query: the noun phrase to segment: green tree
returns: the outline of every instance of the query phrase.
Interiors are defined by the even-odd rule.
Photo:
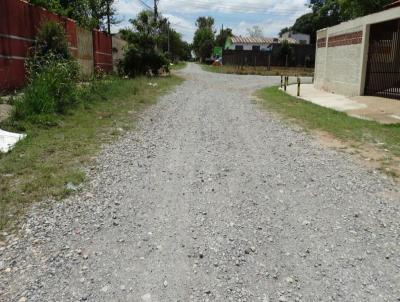
[[[90,29],[95,28],[101,29],[109,31],[112,24],[116,24],[119,22],[116,18],[116,11],[114,5],[115,0],[29,0],[30,3],[43,7],[51,11],[76,20],[80,26]]]
[[[282,28],[279,33],[279,37],[280,37],[284,36],[282,35],[292,30],[292,28],[290,27],[284,27],[286,28]]]
[[[149,72],[149,70],[154,74],[158,74],[161,67],[168,68],[168,61],[162,52],[163,48],[162,44],[166,31],[167,20],[161,16],[154,18],[154,13],[150,10],[146,10],[140,12],[135,19],[130,20],[132,27],[120,31],[123,37],[128,43],[124,58],[121,62],[119,68],[120,72],[126,75],[133,77],[140,74],[145,74]]]
[[[144,10],[139,13],[135,19],[131,19],[130,22],[132,24],[132,28],[121,30],[122,36],[128,43],[134,45],[139,49],[146,52],[150,52],[156,49],[161,39],[162,28],[165,27],[167,20],[161,17],[156,20],[154,17],[154,13],[150,10]]]
[[[390,4],[394,0],[310,0],[309,6],[313,11],[298,18],[295,23],[290,29],[294,31],[311,35],[311,43],[315,43],[316,37],[316,31],[323,28],[333,26],[341,22],[346,21],[369,14],[382,10],[384,6]],[[281,34],[287,30],[288,28],[281,29]]]
[[[196,21],[196,25],[199,29],[203,28],[207,28],[212,29],[214,25],[215,21],[214,18],[210,17],[199,17]]]
[[[197,29],[194,35],[193,44],[193,48],[196,54],[200,59],[201,63],[207,58],[211,57],[214,45],[215,45],[215,32],[213,28],[214,24],[214,19],[211,17],[199,17],[196,22]]]
[[[217,46],[224,47],[227,40],[229,38],[233,36],[232,29],[228,28],[224,29],[221,29],[219,33],[216,37],[215,39],[215,43]]]
[[[351,19],[374,13],[379,11],[383,9],[387,5],[393,2],[393,0],[339,0],[341,12],[346,20]]]
[[[182,40],[182,35],[176,31],[167,24],[161,31],[160,41],[160,45],[163,52],[167,54],[168,58],[173,61],[188,60],[190,57],[190,47],[188,43]]]
[[[288,67],[292,58],[292,48],[289,42],[285,39],[286,40],[283,40],[281,44],[279,53],[281,60],[284,65],[284,66]]]

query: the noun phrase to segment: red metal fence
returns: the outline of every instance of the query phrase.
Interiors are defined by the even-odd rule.
[[[101,69],[107,72],[112,72],[113,68],[112,53],[112,40],[111,36],[103,32],[98,31],[93,29],[93,49],[94,65],[96,69]]]
[[[25,69],[24,64],[29,48],[33,43],[38,30],[43,22],[51,20],[58,22],[63,26],[66,32],[69,43],[69,48],[73,56],[77,56],[78,43],[77,38],[77,27],[75,21],[50,12],[40,7],[35,6],[21,0],[0,0],[0,90],[8,90],[21,87],[25,84]],[[107,71],[112,71],[112,43],[111,36],[98,31],[93,31],[93,44],[95,61],[95,65]]]

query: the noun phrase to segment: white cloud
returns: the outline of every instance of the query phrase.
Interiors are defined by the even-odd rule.
[[[126,15],[130,15],[134,16],[135,15],[143,9],[143,7],[137,0],[131,1],[133,0],[118,0],[115,2],[115,6],[118,14]]]
[[[196,28],[193,22],[190,21],[185,19],[171,14],[166,13],[162,15],[167,18],[170,22],[172,28],[173,28],[178,32],[182,34],[183,39],[189,42],[191,41]]]
[[[166,10],[170,12],[183,13],[213,12],[230,13],[271,13],[282,15],[286,15],[297,11],[305,11],[308,0],[232,0],[228,2],[223,2],[219,0],[164,0],[160,0],[160,9]]]

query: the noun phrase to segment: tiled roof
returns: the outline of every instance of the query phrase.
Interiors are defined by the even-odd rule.
[[[232,44],[257,44],[262,45],[267,44],[278,43],[282,42],[283,39],[277,38],[271,38],[261,37],[263,38],[257,37],[246,37],[238,36],[235,36],[231,37]],[[290,38],[288,39],[289,43],[295,44],[297,42],[293,39]]]

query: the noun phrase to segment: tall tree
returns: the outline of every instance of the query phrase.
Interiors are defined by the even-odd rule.
[[[92,28],[96,28],[110,31],[111,25],[119,23],[116,17],[116,10],[114,6],[115,0],[29,0],[30,3],[41,6],[51,11],[73,19],[77,21],[79,25],[90,29]]]
[[[351,19],[374,13],[383,9],[387,5],[395,1],[393,0],[339,0],[341,11],[345,19]]]
[[[214,18],[210,17],[198,17],[198,19],[196,21],[196,25],[199,29],[203,28],[207,28],[212,29],[214,25],[215,21]]]
[[[369,14],[382,10],[386,4],[390,4],[394,0],[310,0],[309,6],[313,11],[298,18],[295,23],[290,29],[296,32],[311,34],[311,43],[315,43],[316,37],[316,31],[323,28],[333,26],[341,22],[346,21]],[[286,28],[281,30],[281,34],[288,29]]]
[[[194,35],[193,44],[193,48],[196,54],[200,59],[201,63],[207,58],[211,57],[214,45],[215,45],[215,32],[213,27],[214,25],[214,19],[211,17],[199,17],[196,22],[197,29]]]
[[[163,25],[167,21],[159,19],[154,19],[154,12],[150,10],[144,10],[139,13],[135,19],[129,20],[132,25],[132,29],[125,29],[121,31],[123,37],[129,44],[133,45],[142,51],[147,52],[152,52],[156,47],[160,39],[160,31]]]
[[[229,38],[233,36],[232,29],[230,28],[224,28],[226,29],[221,29],[218,35],[216,36],[215,43],[217,46],[224,47],[227,40]]]

